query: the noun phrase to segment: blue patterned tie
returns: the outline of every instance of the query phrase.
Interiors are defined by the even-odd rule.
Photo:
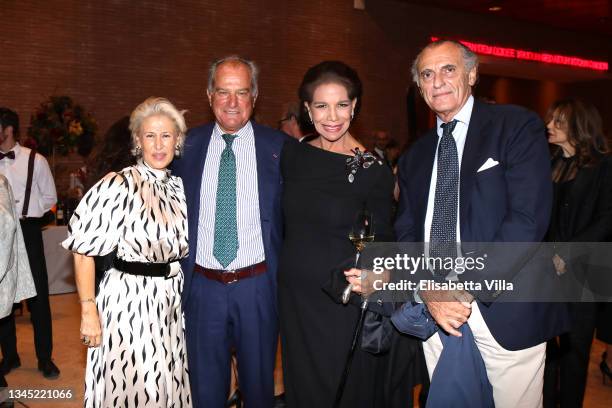
[[[434,208],[430,233],[430,257],[456,257],[456,232],[458,201],[458,194],[459,172],[457,147],[452,134],[458,120],[453,121],[442,124],[443,134],[438,147],[437,170],[437,178],[435,192]],[[438,270],[436,274],[442,272]]]
[[[225,269],[236,257],[238,248],[237,219],[236,206],[236,158],[231,146],[236,136],[237,135],[225,134],[221,137],[225,140],[226,146],[221,155],[220,160],[218,176],[218,183],[216,197],[215,224],[213,255]]]

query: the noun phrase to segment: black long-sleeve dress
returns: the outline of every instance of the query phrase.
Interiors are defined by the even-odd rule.
[[[351,343],[351,338],[359,316],[359,307],[336,303],[321,289],[331,277],[332,271],[354,256],[355,250],[347,237],[358,210],[366,209],[374,214],[376,241],[393,241],[392,212],[394,180],[390,168],[383,164],[374,163],[368,168],[359,168],[352,184],[347,178],[346,160],[349,156],[326,151],[304,143],[286,144],[281,163],[284,183],[283,205],[285,228],[285,238],[279,266],[279,306],[283,360],[283,373],[287,402],[289,407],[331,407]],[[343,407],[372,407],[391,406],[390,398],[400,399],[403,406],[411,406],[411,389],[403,379],[410,380],[409,366],[412,355],[417,352],[413,340],[395,338],[391,352],[381,356],[372,355],[358,348],[355,354],[343,399]],[[401,349],[404,357],[397,367],[407,375],[396,374],[389,356]],[[393,387],[401,393],[394,396]],[[396,375],[392,382],[388,377]]]
[[[559,155],[553,159],[554,200],[550,226],[547,235],[547,240],[551,242],[604,242],[612,240],[612,157],[595,154],[597,161],[592,167],[577,167],[577,157],[566,158]],[[569,332],[548,342],[544,386],[544,407],[554,407],[558,397],[567,406],[581,406],[585,390],[589,359],[594,329],[597,325],[597,314],[599,305],[595,303],[570,303],[572,326]],[[588,279],[588,267],[577,260],[566,259],[568,272],[585,274],[579,280]],[[610,315],[597,329],[599,338],[605,338],[606,333],[610,332]],[[557,395],[557,384],[559,391]]]

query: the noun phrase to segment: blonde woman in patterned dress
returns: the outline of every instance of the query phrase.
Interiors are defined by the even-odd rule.
[[[171,176],[167,168],[174,156],[180,153],[186,128],[183,116],[167,99],[150,97],[137,107],[131,115],[132,153],[139,159],[136,165],[108,174],[92,187],[81,201],[70,221],[69,236],[61,245],[74,252],[76,280],[81,304],[81,340],[88,348],[84,403],[88,407],[191,407],[191,402],[184,334],[184,322],[181,301],[183,274],[178,261],[188,255],[185,195],[181,179]],[[112,261],[96,289],[94,259],[97,255]]]

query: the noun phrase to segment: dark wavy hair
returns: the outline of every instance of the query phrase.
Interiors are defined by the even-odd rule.
[[[129,127],[130,121],[130,117],[126,116],[113,123],[102,138],[103,143],[94,158],[87,177],[88,180],[86,190],[111,171],[118,171],[135,163],[135,157],[130,153],[132,137]]]
[[[565,99],[557,101],[550,106],[547,115],[547,124],[550,120],[554,120],[554,125],[567,132],[569,142],[576,150],[576,159],[578,168],[586,167],[590,167],[597,164],[601,156],[609,153],[609,151],[606,139],[603,132],[603,124],[601,116],[595,107],[590,103],[580,99]],[[561,148],[556,146],[553,154],[555,157],[561,154]]]
[[[0,127],[6,128],[7,127],[13,127],[13,132],[14,140],[19,140],[19,118],[18,114],[14,111],[8,108],[0,107]]]
[[[332,83],[342,85],[347,91],[348,96],[351,100],[358,99],[354,111],[356,117],[361,107],[362,83],[356,71],[345,63],[340,61],[324,61],[309,68],[305,74],[298,90],[298,96],[301,102],[300,106],[303,115],[306,115],[305,111],[304,102],[311,103],[313,98],[314,91],[319,85]],[[303,116],[305,118],[309,117]]]

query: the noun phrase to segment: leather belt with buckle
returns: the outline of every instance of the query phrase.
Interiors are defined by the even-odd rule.
[[[205,268],[197,264],[196,263],[193,270],[209,279],[217,281],[224,284],[231,284],[239,281],[240,280],[256,276],[264,273],[267,269],[265,260],[261,262],[247,267],[231,270],[221,270]]]

